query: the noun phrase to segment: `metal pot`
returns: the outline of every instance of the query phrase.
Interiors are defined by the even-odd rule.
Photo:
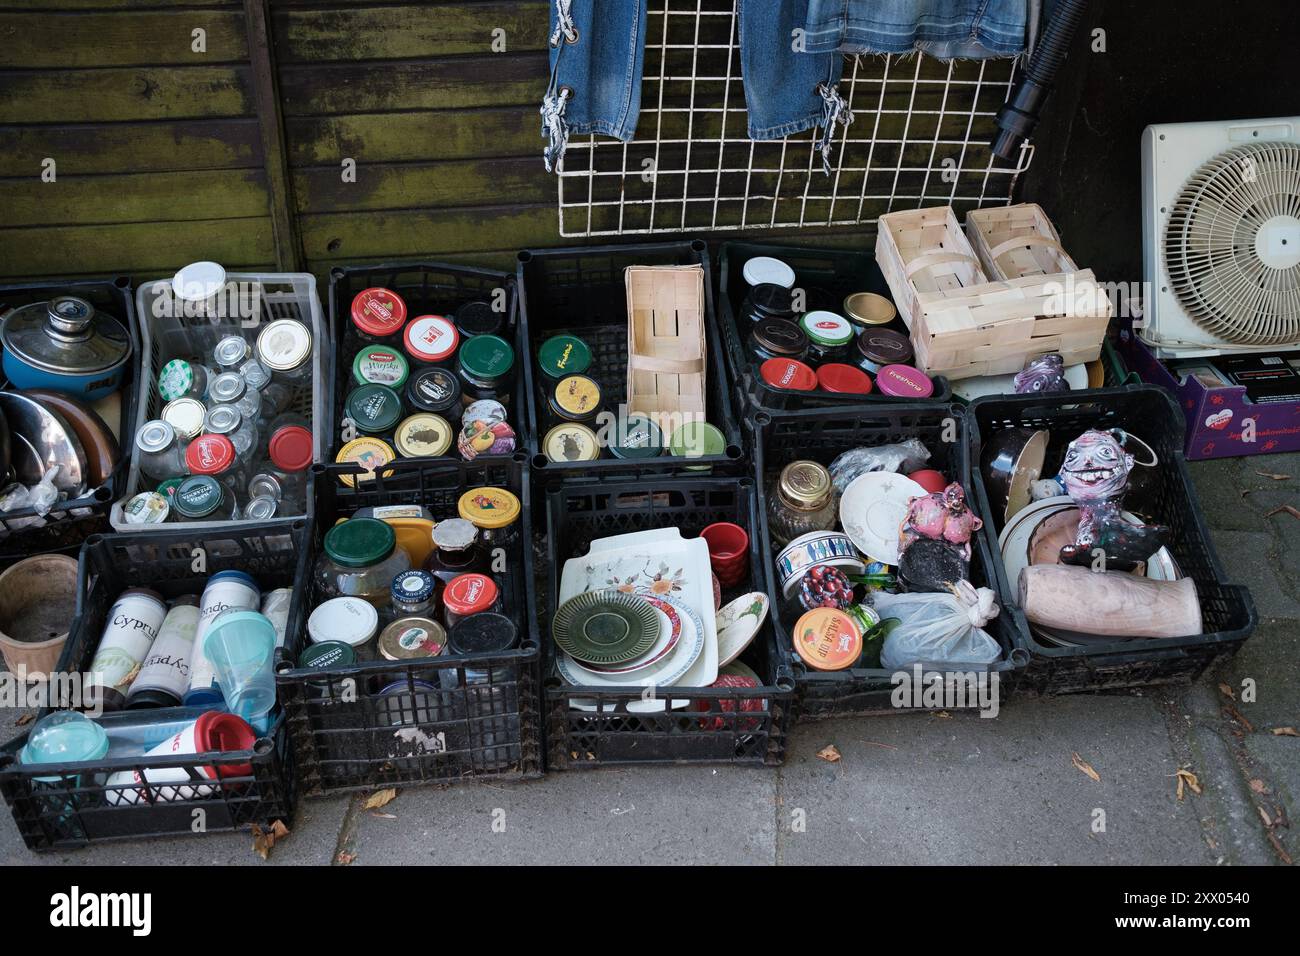
[[[50,388],[90,401],[104,397],[120,388],[132,351],[131,340],[125,327],[113,317],[97,311],[89,301],[72,296],[62,296],[46,302],[34,303],[14,309],[5,316],[0,331],[0,341],[3,345],[3,369],[12,386],[19,389]]]

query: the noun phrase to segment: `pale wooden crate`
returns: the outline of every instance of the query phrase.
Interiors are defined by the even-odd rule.
[[[704,420],[706,409],[706,355],[704,271],[702,266],[630,266],[624,271],[628,316],[628,355],[627,410],[652,417],[667,438],[683,421]]]
[[[1019,372],[1029,357],[1060,351],[1067,365],[1098,358],[1112,310],[1091,270],[1035,271],[1039,266],[1073,264],[1061,249],[1060,257],[1043,258],[1052,247],[1026,237],[1028,228],[1054,230],[1047,218],[1024,210],[997,223],[995,233],[1007,237],[989,249],[989,263],[999,270],[1024,267],[1029,274],[990,279],[966,233],[962,232],[950,207],[937,207],[882,215],[875,253],[910,332],[918,366],[930,374],[942,374],[952,379]],[[1033,254],[1011,256],[1011,248],[997,250],[1011,235],[997,230],[1022,231],[1017,241]]]
[[[1041,207],[1036,204],[1027,203],[1003,207],[991,207],[969,211],[967,215],[965,233],[987,276],[993,280],[1055,275],[1076,272],[1079,268],[1063,247],[1058,232]]]

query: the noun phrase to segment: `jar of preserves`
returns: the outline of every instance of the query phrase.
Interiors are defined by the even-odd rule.
[[[848,355],[848,348],[854,337],[853,325],[844,317],[834,312],[819,310],[806,313],[800,320],[800,326],[809,339],[808,361],[813,363],[842,362]]]
[[[491,577],[481,573],[461,574],[447,582],[443,595],[444,620],[449,630],[454,629],[460,621],[477,614],[501,611],[501,595],[499,587]]]
[[[457,359],[457,369],[462,389],[462,401],[466,406],[479,399],[492,399],[508,405],[510,400],[515,360],[514,349],[507,341],[495,335],[485,334],[468,339],[461,347]]]
[[[571,422],[592,426],[595,422],[602,406],[602,393],[600,385],[593,379],[584,375],[570,375],[557,382],[551,392],[548,404],[554,423]]]
[[[387,386],[375,384],[367,384],[355,388],[347,397],[344,404],[345,414],[354,424],[359,433],[372,435],[390,434],[402,415],[402,402],[397,392]]]
[[[511,548],[520,542],[521,516],[521,504],[518,497],[506,489],[490,487],[480,487],[466,491],[458,501],[458,512],[460,517],[472,523],[478,529],[480,542],[488,549]]]
[[[593,461],[600,457],[601,451],[600,441],[596,433],[585,425],[573,423],[561,423],[548,430],[541,443],[540,450],[550,460],[556,462]]]
[[[425,564],[425,569],[445,584],[461,574],[486,570],[486,559],[479,544],[478,529],[471,522],[462,518],[454,518],[438,522],[432,533],[434,548]]]
[[[390,589],[392,614],[396,618],[418,615],[431,616],[433,612],[437,580],[428,572],[416,569],[401,572],[394,577]]]
[[[186,466],[186,448],[172,425],[161,419],[147,421],[137,432],[135,443],[140,471],[149,478],[158,481],[188,473]]]
[[[387,608],[390,602],[392,581],[397,574],[410,569],[410,562],[406,552],[397,547],[395,530],[383,521],[372,518],[351,518],[331,527],[324,536],[324,553],[318,558],[315,569],[317,583],[327,597],[345,596],[363,598],[378,608]]]
[[[794,359],[775,358],[762,363],[759,370],[761,378],[769,387],[800,391],[811,391],[816,389],[818,385],[817,374],[810,366],[801,361]]]
[[[313,438],[311,432],[301,425],[287,424],[272,432],[268,445],[269,459],[275,468],[288,482],[286,487],[295,489],[300,493],[305,492],[307,471],[313,461],[314,455]]]
[[[413,458],[442,456],[447,454],[451,447],[453,439],[453,430],[449,423],[439,415],[429,412],[420,412],[408,417],[398,424],[394,432],[393,444],[397,452],[404,457]]]
[[[358,596],[340,596],[325,601],[316,607],[309,616],[307,624],[308,635],[314,644],[319,644],[337,641],[351,648],[358,663],[377,659],[376,640],[380,623],[378,609],[370,602]]]
[[[429,615],[418,615],[399,618],[390,623],[381,633],[378,644],[380,656],[385,660],[403,661],[439,656],[447,645],[446,629]]]
[[[409,321],[403,333],[403,342],[407,356],[412,363],[421,366],[450,364],[460,342],[460,335],[451,321],[440,315],[424,315]]]
[[[171,518],[177,521],[219,521],[232,520],[235,516],[236,505],[233,493],[228,486],[208,475],[196,475],[185,480],[176,489],[171,500]]]
[[[203,365],[183,359],[172,359],[165,364],[160,371],[157,384],[159,393],[163,400],[168,402],[182,398],[202,399],[206,396],[208,383],[212,375]]]
[[[303,323],[294,319],[279,319],[268,324],[258,335],[256,347],[256,358],[271,374],[273,379],[294,386],[310,382],[312,375],[313,338],[311,330]]]
[[[363,469],[359,474],[341,474],[337,477],[344,486],[351,488],[358,482],[365,482],[373,479],[375,471],[392,462],[397,457],[392,447],[381,439],[369,436],[364,436],[345,443],[336,455],[335,462],[340,463],[356,464]],[[384,477],[391,475],[392,471],[381,471]]]
[[[494,310],[488,302],[480,301],[471,301],[458,308],[452,317],[456,328],[462,340],[483,335],[498,335],[502,329],[504,318],[503,313]]]
[[[352,374],[354,382],[358,385],[376,384],[386,386],[400,392],[404,387],[409,376],[409,365],[405,356],[398,350],[383,344],[372,344],[363,347],[357,354],[352,364]]]
[[[353,327],[356,333],[363,341],[371,343],[392,343],[397,339],[406,323],[407,307],[402,297],[389,289],[378,287],[361,290],[353,299],[350,310]]]
[[[761,363],[775,358],[788,359],[802,359],[807,352],[809,343],[807,334],[792,320],[781,318],[765,318],[755,323],[751,329],[748,339],[748,346],[757,361]]]
[[[439,415],[453,427],[457,427],[462,417],[461,385],[458,377],[445,368],[429,367],[417,371],[408,378],[405,390],[406,400],[414,410],[429,412]]]
[[[546,339],[538,350],[537,358],[538,366],[546,381],[557,382],[571,375],[581,375],[586,373],[591,366],[592,358],[591,349],[583,339],[573,335],[561,334]]]
[[[662,431],[650,417],[636,413],[626,414],[618,416],[615,433],[610,439],[608,445],[610,453],[616,458],[625,459],[642,459],[660,456],[664,449],[664,441]]]
[[[861,369],[876,375],[883,367],[893,364],[909,364],[913,357],[913,349],[909,337],[891,329],[871,328],[861,332],[856,339],[854,360]]]
[[[796,538],[806,533],[833,529],[837,521],[837,505],[830,473],[825,467],[815,461],[801,460],[790,463],[781,471],[775,494],[768,497],[767,504],[770,533],[777,545],[783,547]]]

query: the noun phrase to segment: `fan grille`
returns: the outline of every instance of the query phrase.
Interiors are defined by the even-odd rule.
[[[1189,316],[1207,332],[1229,342],[1264,346],[1300,343],[1300,197],[1300,144],[1265,142],[1240,146],[1219,154],[1190,176],[1172,209],[1164,236],[1165,260],[1172,289]]]

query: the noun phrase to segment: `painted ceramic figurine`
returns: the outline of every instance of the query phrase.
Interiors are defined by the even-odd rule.
[[[1104,551],[1107,569],[1130,570],[1165,545],[1169,532],[1168,527],[1130,522],[1123,517],[1121,505],[1135,457],[1122,447],[1127,435],[1120,430],[1104,431],[1093,429],[1083,433],[1068,446],[1060,474],[1055,478],[1034,483],[1033,495],[1036,499],[1064,492],[1079,506],[1080,518],[1075,543],[1061,548],[1061,563],[1092,566],[1095,548]]]
[[[982,520],[967,507],[962,486],[955,482],[948,485],[943,491],[910,499],[907,513],[900,530],[900,551],[905,551],[912,542],[922,537],[945,542],[957,546],[968,561],[970,557],[970,537],[982,527]]]
[[[1052,393],[1070,391],[1070,386],[1065,378],[1063,357],[1057,353],[1050,353],[1027,360],[1021,372],[1017,373],[1013,381],[1013,390],[1015,394]]]

